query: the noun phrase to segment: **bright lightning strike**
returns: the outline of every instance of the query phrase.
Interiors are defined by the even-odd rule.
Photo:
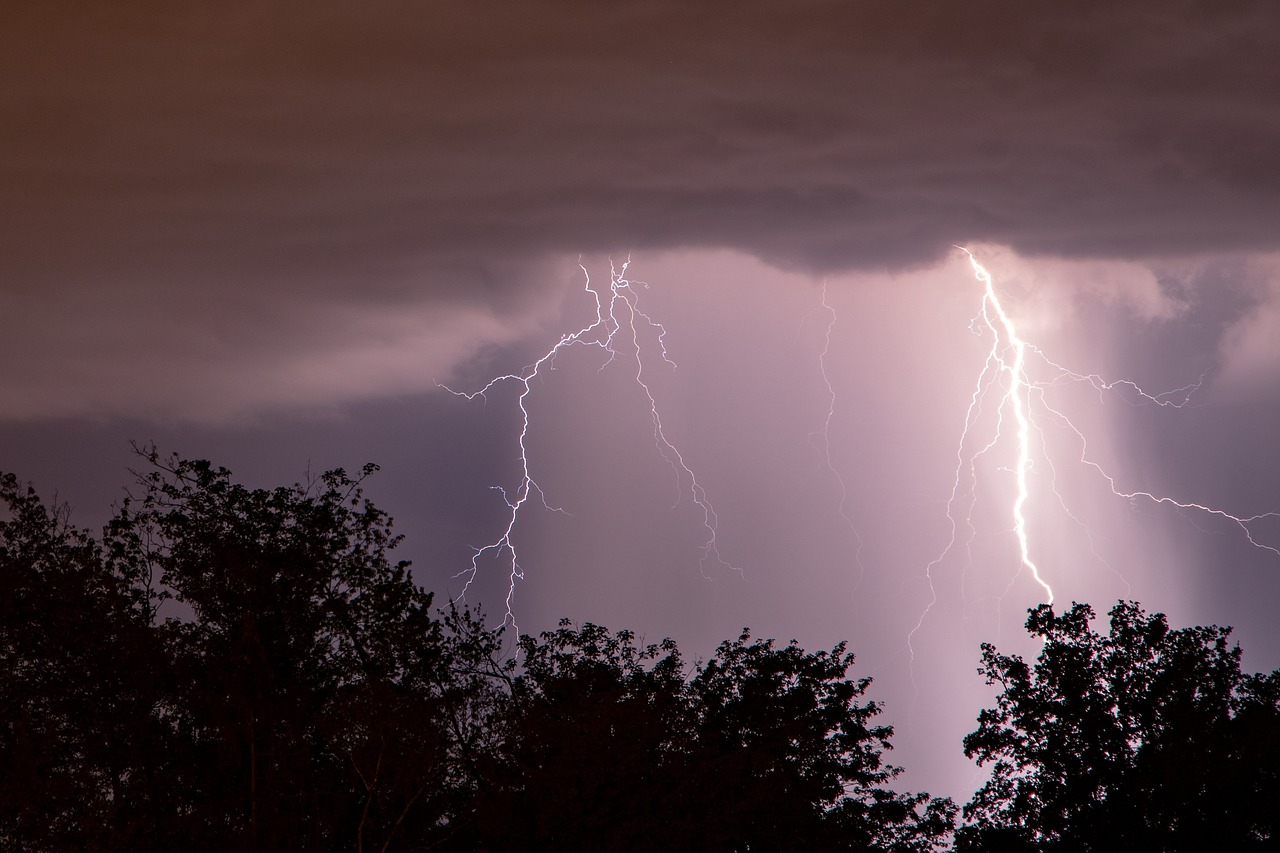
[[[964,252],[983,291],[982,307],[974,321],[974,332],[982,336],[990,334],[992,342],[969,404],[957,454],[957,467],[945,513],[950,523],[950,538],[941,553],[925,567],[931,598],[908,637],[908,648],[937,600],[934,572],[960,541],[959,505],[967,503],[970,513],[974,502],[978,460],[996,447],[1005,435],[1006,421],[1011,422],[1015,450],[1011,468],[1016,486],[1010,513],[1019,551],[1020,569],[1026,569],[1042,589],[1046,603],[1054,602],[1053,590],[1032,558],[1032,544],[1027,513],[1030,491],[1028,477],[1033,468],[1032,433],[1043,434],[1035,418],[1037,411],[1074,435],[1080,449],[1077,461],[1101,476],[1114,496],[1131,501],[1142,500],[1214,516],[1237,525],[1252,546],[1280,555],[1280,549],[1257,539],[1252,524],[1280,517],[1280,513],[1270,512],[1241,517],[1224,509],[1140,490],[1124,491],[1111,474],[1089,456],[1087,438],[1066,414],[1046,400],[1046,390],[1068,383],[1086,383],[1096,390],[1100,398],[1109,393],[1119,394],[1131,402],[1180,409],[1204,380],[1154,396],[1130,380],[1108,381],[1096,374],[1080,374],[1050,360],[1041,350],[1024,340],[999,297],[990,274],[967,249],[957,247]],[[992,389],[997,388],[995,432],[976,450],[970,448],[971,437]],[[1030,358],[1049,369],[1049,378],[1033,381],[1028,370]],[[967,550],[976,532],[967,512],[962,516],[969,533],[964,545]],[[1055,495],[1071,517],[1075,518],[1054,488]],[[1044,460],[1050,473],[1055,468],[1046,453]]]
[[[1045,591],[1047,603],[1053,603],[1054,591],[1043,578],[1031,555],[1024,509],[1028,499],[1027,472],[1031,468],[1029,402],[1026,397],[1032,387],[1026,376],[1026,344],[1018,334],[1015,326],[996,294],[991,275],[967,250],[962,249],[968,257],[977,279],[985,287],[981,315],[987,328],[994,333],[992,349],[986,364],[996,364],[999,371],[1007,375],[1008,386],[1000,405],[1002,413],[1007,405],[1015,423],[1017,455],[1014,471],[1016,480],[1016,495],[1012,508],[1014,528],[1019,546],[1021,564],[1030,571],[1036,583]],[[992,314],[998,321],[998,327],[992,320]],[[1006,356],[1012,351],[1012,361]]]
[[[594,300],[594,320],[575,332],[565,334],[536,361],[519,372],[496,376],[476,392],[463,392],[441,385],[447,391],[470,400],[486,397],[487,393],[503,383],[514,383],[519,389],[517,403],[522,423],[517,439],[520,479],[512,491],[495,485],[507,507],[506,522],[496,540],[474,550],[469,566],[454,576],[467,578],[459,598],[463,598],[477,578],[485,557],[503,561],[508,577],[504,621],[516,628],[514,605],[516,586],[524,577],[515,535],[523,509],[535,495],[547,510],[563,512],[561,508],[551,506],[534,477],[528,443],[532,423],[528,403],[536,380],[554,369],[556,357],[572,347],[592,347],[607,355],[599,370],[603,370],[619,358],[621,346],[636,362],[633,378],[647,403],[655,449],[673,470],[677,495],[673,509],[687,494],[700,512],[705,535],[699,565],[702,575],[709,580],[708,563],[742,572],[721,556],[718,541],[719,518],[696,475],[674,443],[668,439],[656,399],[644,376],[646,359],[641,331],[647,330],[657,345],[658,356],[674,369],[665,344],[666,329],[639,308],[638,286],[647,286],[626,277],[629,260],[619,267],[611,266],[607,297],[594,285],[586,268],[581,265],[585,291]]]

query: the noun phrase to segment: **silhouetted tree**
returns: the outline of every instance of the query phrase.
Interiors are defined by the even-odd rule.
[[[140,578],[112,572],[100,544],[68,523],[65,507],[49,511],[31,488],[8,474],[0,475],[0,674],[0,848],[12,850],[128,849],[149,822],[149,804],[137,789],[150,772],[145,756],[164,755],[168,740],[153,712],[158,700],[158,648],[151,631],[151,614]]]
[[[38,850],[399,850],[446,839],[475,786],[468,769],[485,748],[505,684],[495,663],[500,638],[467,612],[432,613],[430,594],[412,582],[406,562],[391,563],[390,518],[362,498],[359,482],[336,470],[305,486],[253,491],[232,482],[229,472],[200,461],[164,460],[147,450],[148,472],[140,476],[141,494],[125,502],[98,542],[49,511],[11,476],[0,480],[0,499],[7,507],[0,535],[0,848]]]
[[[842,648],[808,655],[794,643],[782,648],[744,635],[721,645],[715,656],[688,676],[674,642],[638,647],[630,631],[613,632],[589,623],[579,629],[564,621],[559,630],[521,639],[523,670],[514,681],[507,735],[496,766],[483,775],[490,787],[477,799],[474,844],[477,849],[636,850],[931,850],[947,835],[954,810],[949,802],[895,793],[884,787],[899,771],[881,763],[892,729],[870,724],[880,709],[874,702],[859,702],[869,682],[845,676],[854,659]]]
[[[391,520],[362,496],[362,479],[335,470],[308,484],[265,490],[239,486],[224,468],[141,450],[147,467],[98,540],[75,528],[10,475],[0,479],[0,849],[30,851],[419,850],[792,850],[927,851],[945,841],[956,812],[950,802],[888,789],[898,770],[881,762],[893,731],[875,722],[880,706],[863,698],[870,680],[847,677],[854,658],[841,646],[817,654],[743,636],[722,644],[709,661],[687,669],[673,642],[639,647],[633,635],[587,624],[520,639],[519,662],[502,662],[501,636],[465,610],[433,610],[431,595],[413,582],[406,562],[392,562]]]
[[[990,643],[983,646],[980,673],[1001,688],[996,707],[981,712],[978,729],[964,739],[965,752],[981,764],[993,762],[992,777],[964,809],[966,824],[957,831],[958,851],[1133,851],[1274,850],[1280,847],[1280,673],[1247,676],[1240,671],[1240,649],[1229,644],[1230,629],[1213,626],[1171,630],[1162,614],[1148,615],[1136,604],[1120,602],[1110,612],[1110,632],[1104,636],[1091,629],[1092,608],[1078,603],[1059,616],[1047,604],[1031,611],[1025,627],[1045,642],[1033,668],[1018,656],[1000,655]]]
[[[484,736],[494,688],[486,673],[499,641],[468,614],[451,610],[444,622],[431,611],[432,595],[413,583],[406,562],[391,563],[387,552],[397,544],[388,516],[363,498],[359,481],[376,469],[367,465],[357,480],[332,470],[310,485],[252,491],[231,481],[229,472],[203,461],[163,460],[150,450],[141,500],[127,502],[108,532],[119,563],[146,565],[168,597],[190,610],[191,619],[168,618],[160,627],[169,657],[170,683],[163,717],[181,736],[185,771],[168,781],[185,802],[174,821],[175,838],[198,839],[210,849],[400,849],[446,831],[468,788],[461,769]]]
[[[884,752],[891,749],[892,726],[872,723],[883,710],[877,702],[861,701],[872,679],[847,677],[855,659],[842,642],[829,652],[806,653],[795,641],[778,648],[772,640],[754,640],[744,631],[737,640],[721,642],[715,655],[697,670],[689,685],[697,715],[698,747],[693,757],[705,775],[692,781],[703,794],[703,809],[719,817],[721,834],[716,850],[786,850],[797,849],[913,851],[932,850],[944,841],[952,825],[955,808],[949,799],[932,799],[926,794],[900,794],[886,787],[902,770],[884,763]]]

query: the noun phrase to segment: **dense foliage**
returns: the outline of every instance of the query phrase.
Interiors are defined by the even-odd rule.
[[[1059,616],[1047,604],[1031,611],[1026,628],[1045,642],[1033,668],[1018,656],[1000,655],[992,645],[983,644],[981,674],[1002,688],[995,708],[981,712],[979,729],[965,738],[964,751],[980,763],[994,762],[990,780],[965,808],[966,824],[958,833],[957,849],[964,851],[1248,851],[1280,849],[1280,674],[1248,675],[1240,671],[1240,648],[1229,644],[1230,628],[1204,627],[1171,630],[1162,614],[1148,615],[1136,604],[1120,602],[1110,612],[1110,632],[1104,636],[1091,628],[1092,608],[1078,603]]]
[[[441,610],[390,553],[397,543],[387,516],[363,498],[359,477],[335,470],[304,486],[250,491],[207,462],[162,458],[150,450],[136,490],[97,539],[76,528],[12,475],[0,475],[0,849],[21,851],[452,850],[930,851],[953,843],[959,852],[1280,850],[1280,673],[1247,675],[1223,627],[1171,629],[1163,616],[1123,602],[1111,610],[1109,633],[1095,631],[1089,606],[1032,609],[1026,628],[1044,644],[1034,665],[984,644],[979,672],[1001,692],[962,747],[992,774],[957,818],[952,802],[891,790],[898,769],[883,762],[892,737],[844,645],[816,653],[743,634],[721,644],[710,659],[687,665],[673,641],[641,645],[632,633],[565,621],[558,630],[520,638],[514,660],[479,616],[451,605]]]
[[[388,517],[362,497],[359,478],[335,470],[304,486],[250,491],[207,462],[160,458],[152,450],[137,486],[98,540],[75,528],[10,475],[0,478],[0,845],[8,850],[628,850],[929,850],[946,841],[955,810],[949,802],[899,794],[886,787],[898,771],[882,763],[892,730],[873,721],[881,709],[862,698],[868,682],[847,677],[853,658],[841,648],[814,654],[741,635],[701,665],[685,666],[674,643],[637,647],[631,634],[588,624],[521,639],[518,663],[503,657],[501,636],[464,609],[433,610],[431,597],[389,553],[396,544]]]
[[[859,701],[869,682],[846,677],[854,658],[842,649],[808,654],[793,643],[781,648],[743,633],[736,641],[722,643],[712,658],[688,671],[672,641],[640,647],[628,631],[613,633],[589,623],[578,629],[566,622],[556,631],[521,639],[522,673],[513,681],[505,744],[496,767],[481,775],[487,788],[478,802],[478,832],[491,849],[614,850],[930,850],[945,840],[955,812],[949,801],[897,794],[884,787],[898,771],[881,763],[893,730],[871,723],[880,710],[876,703]]]
[[[491,716],[497,709],[493,659],[499,639],[466,612],[433,613],[431,596],[411,582],[407,565],[387,559],[394,542],[386,516],[361,498],[358,482],[335,470],[306,487],[250,491],[205,462],[163,461],[152,455],[139,500],[127,500],[98,543],[70,527],[9,476],[0,483],[9,518],[0,525],[0,664],[9,675],[0,686],[0,758],[4,771],[0,839],[6,849],[221,850],[385,849],[393,838],[427,836],[454,821],[467,808],[466,766],[489,745]]]

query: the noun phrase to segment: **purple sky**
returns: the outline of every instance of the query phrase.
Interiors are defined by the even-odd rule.
[[[578,257],[599,286],[628,254],[642,307],[664,327],[673,368],[652,355],[644,368],[667,431],[718,512],[720,553],[738,569],[699,568],[701,516],[654,447],[648,406],[627,351],[606,367],[598,349],[568,350],[529,396],[531,470],[561,514],[527,511],[516,531],[526,573],[514,603],[521,629],[542,630],[564,615],[676,638],[693,658],[743,627],[814,647],[847,638],[887,709],[910,784],[964,797],[979,777],[958,745],[989,695],[974,672],[981,640],[1019,649],[1022,617],[1044,594],[1020,569],[1011,518],[1014,455],[1007,437],[974,461],[972,513],[952,551],[947,512],[967,410],[991,340],[971,331],[983,292],[956,243],[975,249],[1024,337],[1065,368],[1162,392],[1205,379],[1184,408],[1141,405],[1134,393],[1060,382],[1041,399],[1070,417],[1120,492],[1147,491],[1245,516],[1280,509],[1280,66],[1280,21],[1269,3],[580,2],[316,2],[300,4],[30,4],[0,14],[0,439],[0,464],[73,504],[73,520],[97,525],[129,479],[130,438],[225,464],[253,485],[277,485],[332,466],[385,465],[369,492],[395,515],[421,580],[444,595],[459,591],[472,549],[499,535],[505,510],[493,485],[517,486],[515,393],[509,387],[472,402],[441,392],[438,381],[467,391],[529,363],[592,314]],[[1133,597],[1180,623],[1234,623],[1252,669],[1280,667],[1280,560],[1219,516],[1113,496],[1070,430],[1041,409],[1027,508],[1033,556],[1062,602]],[[470,597],[501,615],[502,568],[487,565]],[[985,446],[996,414],[992,397],[963,450]],[[1280,522],[1253,525],[1258,542],[1280,548]],[[970,505],[965,455],[959,509]]]

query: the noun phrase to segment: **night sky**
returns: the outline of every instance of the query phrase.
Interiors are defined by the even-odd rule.
[[[959,244],[985,265],[1028,350],[1033,415],[1026,515],[1031,555],[1060,602],[1135,599],[1178,624],[1234,624],[1250,670],[1280,668],[1280,516],[1239,526],[1220,514],[1112,494],[1142,492],[1247,518],[1280,509],[1280,14],[1267,2],[585,2],[225,2],[7,3],[0,22],[0,464],[71,507],[74,523],[101,525],[138,465],[130,440],[220,463],[254,487],[294,482],[329,468],[382,464],[367,493],[395,516],[418,580],[444,597],[461,592],[473,551],[500,536],[520,476],[518,382],[473,400],[451,395],[524,368],[595,317],[587,281],[607,294],[611,267],[630,258],[627,295],[662,329],[638,322],[641,362],[624,334],[613,357],[593,346],[568,347],[529,385],[529,467],[555,514],[530,501],[513,531],[524,571],[512,607],[521,631],[545,630],[563,616],[675,638],[693,659],[742,628],[815,648],[847,639],[886,710],[908,786],[966,798],[984,774],[963,757],[959,741],[994,694],[975,673],[980,641],[1034,654],[1019,626],[1045,594],[1020,564],[1012,514],[1017,449],[995,389],[970,410],[993,336],[980,325],[983,290]],[[703,559],[706,529],[689,480],[663,460],[640,370],[664,428],[718,516],[719,561]],[[485,560],[466,598],[502,621],[508,568]]]

